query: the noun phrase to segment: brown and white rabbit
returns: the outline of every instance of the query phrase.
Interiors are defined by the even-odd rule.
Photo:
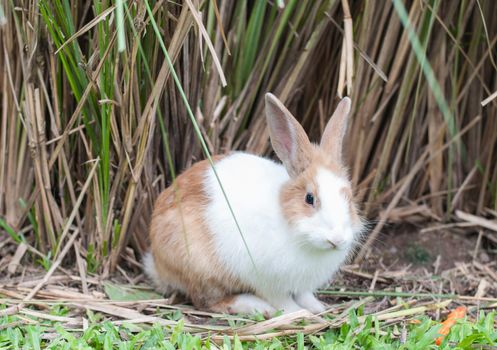
[[[207,161],[200,161],[176,178],[175,184],[166,189],[156,201],[150,229],[151,251],[144,259],[145,271],[160,291],[179,291],[189,296],[196,307],[224,313],[246,313],[259,312],[271,315],[277,310],[292,312],[303,308],[315,313],[323,312],[325,306],[312,294],[316,289],[328,283],[350,252],[363,226],[353,201],[352,190],[342,158],[342,142],[345,134],[351,102],[349,98],[342,99],[326,127],[319,145],[312,144],[300,124],[274,95],[267,93],[266,98],[266,113],[272,145],[283,164],[247,153],[237,152],[214,158],[216,170],[244,237],[248,250],[237,227],[213,170]]]

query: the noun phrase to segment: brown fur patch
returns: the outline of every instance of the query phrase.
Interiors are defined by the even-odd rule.
[[[197,163],[176,178],[176,182],[161,193],[155,204],[150,230],[151,251],[154,258],[155,267],[160,281],[153,281],[160,286],[168,285],[169,289],[178,290],[190,297],[194,305],[199,308],[208,308],[229,295],[248,291],[239,280],[230,274],[215,255],[212,237],[204,220],[204,213],[209,200],[204,189],[204,177],[210,166],[209,161],[202,161]],[[215,161],[219,161],[223,157],[215,157]]]
[[[232,304],[236,301],[237,295],[229,295],[219,301],[215,304],[211,305],[210,308],[213,312],[222,313],[232,314],[233,313]]]
[[[317,185],[315,181],[315,174],[314,169],[309,168],[299,176],[291,180],[283,186],[280,195],[280,202],[284,216],[289,222],[293,223],[297,220],[303,217],[311,217],[321,204],[318,196]],[[315,202],[313,207],[305,202],[305,197],[308,192],[313,193]]]

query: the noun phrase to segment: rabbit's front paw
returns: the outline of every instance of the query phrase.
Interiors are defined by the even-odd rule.
[[[295,302],[291,296],[283,295],[285,296],[280,296],[269,298],[268,300],[277,310],[281,311],[285,314],[287,314],[295,312],[300,311],[303,309],[300,305]]]
[[[305,292],[307,293],[302,293],[295,296],[295,300],[297,304],[315,314],[323,313],[326,309],[324,305],[314,296],[312,292]]]

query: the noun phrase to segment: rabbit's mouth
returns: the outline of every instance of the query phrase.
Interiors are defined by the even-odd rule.
[[[331,237],[327,235],[322,235],[315,232],[306,233],[300,234],[299,244],[305,247],[325,252],[336,251],[340,251],[347,250],[347,242],[344,240],[339,238]]]

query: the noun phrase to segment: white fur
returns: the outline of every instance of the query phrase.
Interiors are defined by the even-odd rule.
[[[349,186],[346,180],[325,169],[322,168],[317,171],[316,181],[318,185],[318,194],[315,194],[320,202],[320,209],[312,217],[302,219],[298,222],[297,227],[298,231],[303,235],[306,241],[317,248],[328,250],[332,242],[339,250],[348,251],[353,243],[355,234],[350,218],[349,205],[341,190]]]
[[[301,306],[301,307],[310,311],[311,312],[316,314],[324,312],[326,309],[322,303],[310,292],[306,292],[308,293],[303,293],[295,296],[295,300],[297,304]]]
[[[156,270],[154,260],[151,252],[149,251],[143,256],[143,260],[142,262],[144,266],[144,270],[145,272],[152,281],[156,281],[160,280]]]
[[[207,172],[205,189],[211,200],[205,214],[209,229],[213,236],[217,255],[228,269],[244,283],[252,287],[256,293],[277,308],[283,308],[287,313],[312,304],[312,309],[323,310],[313,302],[309,301],[309,295],[317,288],[328,283],[347,256],[352,240],[346,202],[339,192],[346,182],[324,169],[319,171],[317,179],[319,190],[318,196],[322,203],[322,208],[316,215],[307,220],[303,220],[295,227],[290,227],[283,215],[279,199],[281,186],[289,180],[289,175],[283,166],[270,160],[244,153],[235,153],[216,163],[217,173],[237,219],[253,260],[250,258],[212,169]],[[342,241],[338,249],[322,249],[324,240],[329,238]],[[306,294],[304,305],[299,306],[291,297]],[[317,243],[321,249],[317,249],[312,242]],[[345,235],[341,235],[339,230],[344,230]]]
[[[144,266],[144,270],[147,275],[151,281],[153,281],[157,288],[161,291],[165,291],[165,286],[160,285],[161,278],[159,276],[156,269],[152,253],[150,251],[144,254],[142,262]]]

